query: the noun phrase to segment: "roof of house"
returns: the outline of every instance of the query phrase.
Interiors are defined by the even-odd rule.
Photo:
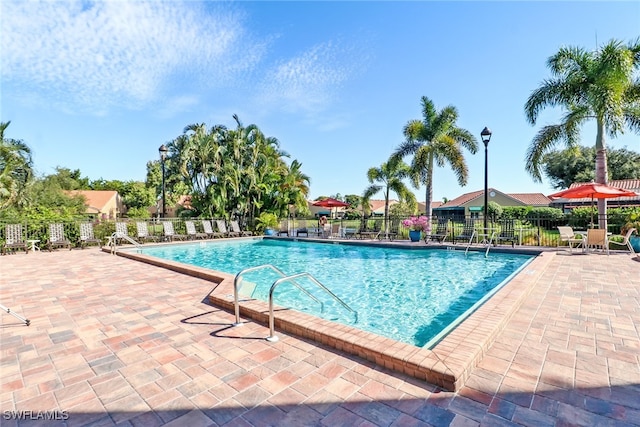
[[[613,180],[608,182],[607,185],[609,186],[637,192],[640,190],[640,179],[627,179],[623,180]],[[570,188],[578,187],[589,183],[585,182],[575,182],[570,185],[569,189]]]
[[[67,194],[76,195],[81,195],[85,198],[87,207],[88,207],[87,211],[91,211],[102,212],[110,201],[115,197],[117,197],[118,193],[117,191],[109,190],[74,190],[72,191],[67,191]]]
[[[493,188],[489,188],[488,191],[494,191],[499,192],[507,197],[511,198],[527,206],[548,206],[551,201],[549,198],[542,193],[503,193]],[[439,206],[441,208],[453,208],[462,206],[475,199],[481,198],[481,203],[483,203],[484,190],[477,191],[466,193]]]

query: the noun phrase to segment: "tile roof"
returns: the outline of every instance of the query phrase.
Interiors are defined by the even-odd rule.
[[[108,190],[75,190],[71,191],[67,191],[67,194],[76,195],[81,195],[85,197],[87,207],[91,209],[95,209],[99,212],[102,212],[107,204],[115,197],[118,195],[118,191]]]
[[[551,201],[549,198],[542,193],[503,193],[498,190],[493,188],[489,188],[488,191],[497,191],[511,198],[528,206],[548,206]],[[484,194],[484,190],[477,191],[466,193],[454,199],[448,201],[439,207],[445,208],[458,207],[463,205],[468,202],[483,196]]]

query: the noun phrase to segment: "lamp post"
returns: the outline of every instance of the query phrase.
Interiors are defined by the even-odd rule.
[[[166,204],[165,181],[165,161],[168,150],[166,146],[163,143],[159,148],[159,152],[161,161],[162,175],[162,218],[166,218]]]
[[[484,233],[487,233],[487,227],[488,205],[488,145],[491,138],[492,132],[487,126],[481,132],[481,139],[484,144],[485,148],[485,155],[484,178],[484,209],[483,213],[484,225]]]

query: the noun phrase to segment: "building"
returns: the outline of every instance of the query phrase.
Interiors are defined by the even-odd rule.
[[[73,196],[80,195],[85,198],[86,209],[85,214],[94,218],[103,220],[108,219],[114,219],[121,216],[126,210],[121,198],[117,191],[107,190],[75,190],[73,191],[67,191],[66,193]]]
[[[433,216],[448,218],[461,217],[480,217],[484,210],[484,190],[480,190],[474,192],[466,193],[454,199],[450,200],[438,207],[432,209]],[[542,193],[505,193],[493,188],[489,188],[487,198],[489,203],[492,201],[503,207],[548,207],[552,201]]]

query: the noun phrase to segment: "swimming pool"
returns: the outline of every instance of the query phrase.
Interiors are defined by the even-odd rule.
[[[287,274],[309,272],[358,313],[357,324],[352,315],[308,282],[297,282],[324,303],[324,311],[320,312],[320,305],[308,298],[292,286],[280,285],[274,297],[276,304],[305,312],[419,347],[430,345],[507,281],[534,257],[528,255],[493,253],[487,258],[484,253],[440,250],[411,250],[395,248],[264,239],[254,239],[213,241],[143,248],[142,254],[235,274],[246,268],[264,264],[273,264]],[[266,302],[269,288],[279,276],[267,269],[246,274],[241,292]]]

